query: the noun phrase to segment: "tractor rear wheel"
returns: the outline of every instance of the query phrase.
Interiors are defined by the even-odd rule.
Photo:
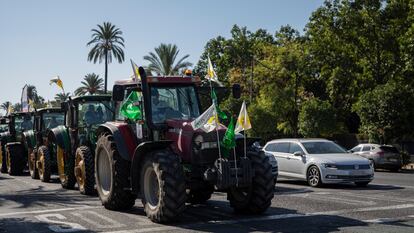
[[[76,153],[75,162],[75,174],[76,178],[79,188],[81,194],[91,195],[95,194],[95,188],[94,159],[93,155],[88,146],[82,146],[77,149]]]
[[[30,175],[32,179],[39,179],[39,177],[36,162],[37,164],[37,149],[29,148],[28,149],[28,166]]]
[[[5,148],[1,142],[0,144],[0,167],[1,165],[0,172],[3,173],[7,173],[7,159],[6,155]]]
[[[11,175],[21,175],[23,172],[24,167],[25,163],[25,156],[23,156],[24,152],[24,147],[18,144],[16,145],[7,145],[6,148],[7,164],[8,174]]]
[[[45,146],[41,146],[38,151],[38,157],[37,164],[36,162],[39,177],[42,182],[48,182],[50,181],[51,173],[51,163],[52,163],[50,154],[49,149]]]
[[[73,189],[75,184],[76,184],[76,180],[74,172],[74,168],[71,164],[65,150],[58,145],[56,145],[57,149],[56,148],[56,153],[58,169],[58,173],[60,182],[63,188],[68,189]]]
[[[268,158],[263,152],[259,152],[249,151],[246,155],[250,158],[254,171],[254,175],[251,186],[246,188],[231,188],[228,192],[228,200],[230,201],[230,205],[233,207],[236,212],[250,214],[258,214],[266,211],[271,204],[271,200],[273,199],[274,195],[274,185],[273,176],[271,170],[272,168]]]
[[[183,168],[177,155],[176,155],[171,151],[167,149],[152,152],[146,156],[142,166],[140,178],[140,188],[142,195],[142,202],[147,216],[154,222],[168,222],[174,219],[183,212],[185,208],[186,196],[185,178],[184,175]]]
[[[131,163],[121,158],[118,151],[112,135],[107,134],[99,137],[96,147],[95,172],[96,190],[101,201],[105,208],[112,210],[123,210],[132,208],[135,204],[136,195],[133,194],[130,189],[130,183],[129,174]]]

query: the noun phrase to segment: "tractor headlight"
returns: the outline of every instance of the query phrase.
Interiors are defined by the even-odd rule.
[[[197,147],[201,147],[201,145],[204,141],[204,139],[202,135],[198,135],[194,138],[194,142]]]

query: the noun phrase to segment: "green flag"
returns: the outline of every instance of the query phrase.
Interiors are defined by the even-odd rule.
[[[211,92],[211,96],[212,100],[216,107],[216,111],[219,118],[219,119],[224,120],[228,119],[227,118],[227,115],[221,110],[218,104],[217,97],[216,93],[215,92],[214,87]]]
[[[121,107],[120,111],[121,115],[127,118],[127,119],[136,120],[140,119],[142,118],[142,114],[141,109],[139,105],[136,104],[139,103],[140,98],[137,91],[132,91],[128,97],[124,102]]]
[[[228,127],[221,143],[220,144],[223,149],[223,156],[229,157],[230,153],[231,150],[236,146],[235,133],[235,129],[234,120],[232,116]]]

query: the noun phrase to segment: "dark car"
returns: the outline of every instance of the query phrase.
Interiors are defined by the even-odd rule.
[[[380,168],[389,170],[393,171],[397,171],[401,169],[402,165],[402,158],[400,153],[396,147],[390,145],[368,144],[360,144],[350,150],[351,153],[356,154],[371,160],[372,163],[375,169]]]

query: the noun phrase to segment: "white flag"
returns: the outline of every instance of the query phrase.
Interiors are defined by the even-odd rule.
[[[245,130],[250,129],[252,128],[249,117],[248,115],[245,101],[244,100],[237,120],[235,131],[235,133],[238,133]]]
[[[204,77],[207,79],[213,81],[217,83],[221,86],[222,86],[222,84],[218,79],[216,72],[215,72],[211,61],[209,56],[208,55],[208,60],[207,75]]]
[[[201,128],[204,132],[210,132],[214,130],[217,127],[218,123],[218,119],[215,105],[213,103],[208,109],[192,122],[191,123],[193,129],[197,129]]]

